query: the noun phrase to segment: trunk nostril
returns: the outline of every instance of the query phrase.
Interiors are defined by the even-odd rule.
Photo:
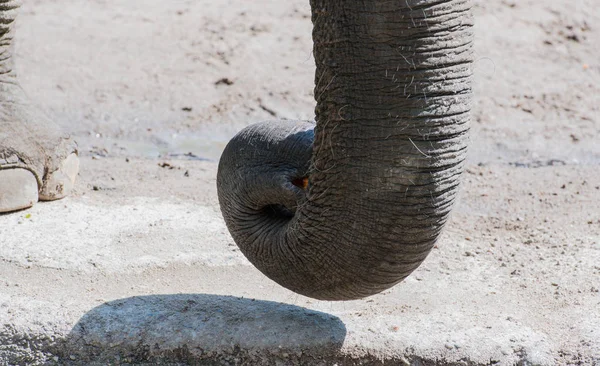
[[[301,178],[297,178],[292,180],[292,184],[304,190],[306,190],[308,186],[308,177],[305,177]]]
[[[272,218],[279,219],[289,219],[295,216],[293,211],[284,205],[278,204],[271,204],[263,207],[262,212],[268,216]]]

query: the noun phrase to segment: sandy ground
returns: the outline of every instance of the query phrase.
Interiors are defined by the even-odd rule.
[[[470,158],[460,201],[443,237],[423,266],[403,283],[382,294],[364,300],[340,303],[314,301],[291,293],[262,276],[239,253],[226,230],[216,202],[215,175],[219,153],[231,135],[249,123],[276,118],[312,119],[314,106],[312,92],[314,66],[311,51],[309,7],[306,1],[243,0],[203,1],[28,0],[21,14],[17,48],[22,84],[33,99],[79,141],[83,165],[75,195],[63,201],[38,205],[29,211],[0,216],[0,364],[116,364],[169,362],[215,364],[268,364],[513,365],[600,365],[600,40],[600,15],[593,0],[561,1],[476,1],[477,32],[476,97]]]

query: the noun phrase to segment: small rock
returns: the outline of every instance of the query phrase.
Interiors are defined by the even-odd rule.
[[[221,84],[227,85],[229,86],[234,84],[234,82],[228,78],[226,77],[224,77],[215,82],[215,85],[223,85]]]

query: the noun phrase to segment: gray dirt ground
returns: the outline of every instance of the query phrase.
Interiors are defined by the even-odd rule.
[[[600,365],[600,15],[594,0],[560,1],[476,0],[477,34],[476,93],[471,152],[460,201],[442,239],[422,267],[396,288],[368,299],[343,303],[315,301],[291,293],[266,279],[243,258],[227,233],[216,201],[215,174],[219,152],[233,132],[252,122],[279,117],[307,119],[313,118],[311,28],[307,1],[243,0],[204,1],[116,0],[28,0],[21,14],[18,51],[21,82],[32,98],[80,142],[82,169],[75,196],[59,202],[39,204],[31,210],[0,216],[0,364],[112,364],[172,362],[210,364],[260,364],[513,365]]]

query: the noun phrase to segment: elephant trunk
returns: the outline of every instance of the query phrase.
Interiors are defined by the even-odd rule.
[[[471,105],[472,23],[469,0],[417,0],[395,1],[311,0],[315,59],[317,68],[315,79],[316,125],[311,150],[312,132],[310,126],[285,124],[281,127],[253,126],[231,141],[221,161],[218,183],[222,210],[232,235],[244,253],[263,273],[289,289],[318,299],[343,300],[366,297],[389,288],[402,280],[421,264],[435,243],[447,218],[456,195],[465,157]],[[259,167],[234,157],[250,152],[253,161],[270,162]],[[293,181],[304,175],[309,177],[306,193]],[[248,182],[248,175],[262,177]],[[262,168],[267,174],[256,174]]]

